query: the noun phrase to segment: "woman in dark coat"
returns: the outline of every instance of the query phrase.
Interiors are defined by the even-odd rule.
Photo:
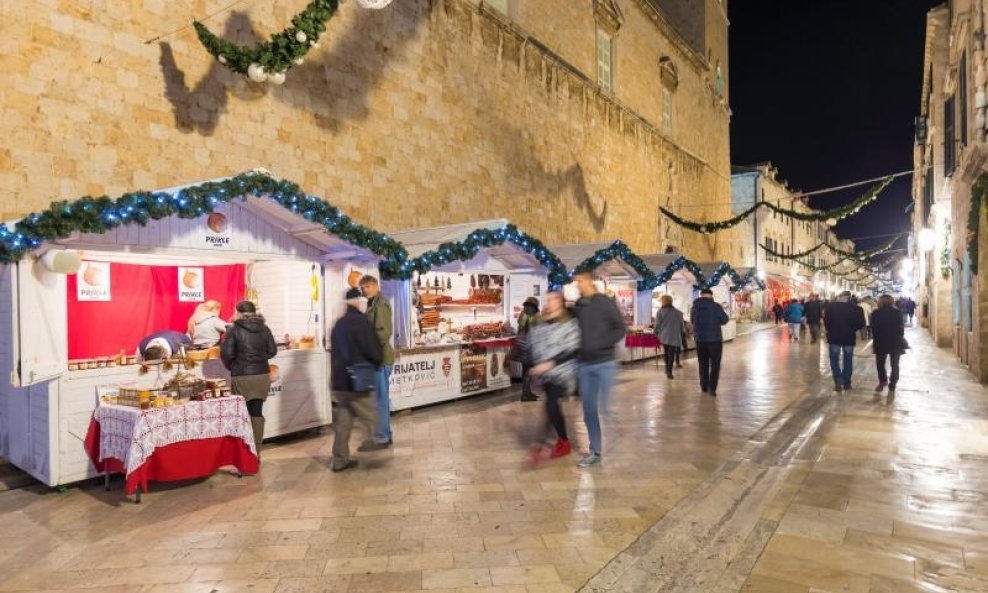
[[[878,300],[878,308],[871,314],[871,322],[874,351],[879,382],[875,390],[879,394],[887,385],[890,395],[895,392],[899,376],[899,365],[901,355],[905,353],[904,327],[902,315],[894,306],[894,301],[890,295],[882,295]],[[891,359],[891,375],[886,374],[886,359]]]

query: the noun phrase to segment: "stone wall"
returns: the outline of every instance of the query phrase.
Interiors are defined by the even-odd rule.
[[[654,125],[657,72],[625,72],[613,97],[600,94],[580,55],[593,55],[592,3],[554,2],[561,12],[538,16],[535,0],[513,2],[532,26],[501,20],[469,0],[399,0],[383,11],[362,10],[352,1],[343,5],[319,48],[278,87],[249,83],[210,59],[189,27],[146,44],[217,8],[205,0],[144,0],[140,2],[41,0],[34,2],[0,2],[5,35],[0,36],[0,131],[8,140],[0,150],[0,213],[6,219],[40,208],[55,199],[168,187],[264,167],[331,201],[365,224],[386,231],[500,217],[508,218],[550,244],[621,238],[641,252],[661,251],[668,242],[683,247],[695,258],[714,258],[718,246],[729,246],[731,236],[699,237],[662,226],[657,207],[701,200],[717,204],[700,212],[712,218],[728,216],[730,195],[726,108],[708,96],[710,71],[697,64],[681,67],[680,122],[674,138],[664,137]],[[216,32],[245,44],[283,28],[305,1],[250,4],[250,13],[228,12],[208,22]],[[644,54],[619,69],[657,62],[659,52],[671,52],[686,62],[633,1],[621,3],[627,20],[620,36],[626,52]],[[550,36],[545,23],[555,19],[583,23],[547,46],[528,37],[526,29]]]

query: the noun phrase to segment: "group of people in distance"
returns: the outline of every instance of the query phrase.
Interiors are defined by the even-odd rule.
[[[776,303],[772,309],[778,323],[783,319],[788,325],[788,340],[797,343],[804,327],[808,327],[812,343],[819,341],[821,326],[825,330],[835,390],[840,392],[852,389],[854,351],[859,338],[872,340],[879,383],[874,391],[881,394],[887,387],[890,395],[894,395],[898,383],[900,358],[909,347],[904,335],[905,326],[912,323],[916,306],[907,296],[896,301],[891,295],[882,295],[876,300],[869,297],[859,300],[845,290],[834,301],[824,302],[815,294],[804,300],[792,300],[784,305]]]

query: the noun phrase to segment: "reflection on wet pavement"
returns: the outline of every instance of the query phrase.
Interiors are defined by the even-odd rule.
[[[61,494],[34,488],[0,494],[0,591],[63,591],[86,587],[112,593],[229,592],[353,592],[441,591],[515,593],[566,593],[574,591],[853,592],[988,591],[988,397],[945,352],[936,351],[918,330],[908,337],[915,347],[903,361],[903,378],[895,401],[873,397],[875,372],[869,359],[857,358],[856,390],[839,397],[830,392],[823,350],[808,343],[790,344],[774,329],[745,337],[726,347],[722,384],[716,399],[699,394],[692,360],[670,381],[650,362],[623,369],[604,426],[604,464],[589,470],[575,468],[576,455],[531,469],[526,464],[527,447],[541,420],[541,406],[502,394],[419,410],[395,418],[396,448],[364,456],[359,470],[339,475],[328,472],[329,435],[287,441],[267,449],[261,476],[240,480],[223,473],[203,482],[155,488],[140,506],[123,501],[120,489],[107,493],[93,483]],[[577,400],[564,404],[576,444],[586,443]]]

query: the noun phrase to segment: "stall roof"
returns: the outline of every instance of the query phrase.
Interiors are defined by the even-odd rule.
[[[647,267],[654,273],[658,275],[663,273],[673,262],[685,256],[677,253],[669,254],[652,254],[641,256],[640,257]],[[682,268],[676,273],[681,273],[689,277],[692,281],[696,280],[687,268]]]
[[[697,265],[703,273],[705,279],[709,280],[718,269],[718,268],[726,262],[706,262],[702,263],[697,263]],[[728,275],[724,275],[721,280],[728,283],[731,283],[731,279]]]
[[[382,255],[376,254],[366,248],[352,244],[330,232],[323,224],[308,220],[301,214],[293,212],[271,197],[259,197],[249,194],[247,200],[233,199],[226,202],[228,208],[239,208],[262,219],[288,235],[304,243],[327,256],[329,260],[338,259],[382,259]],[[210,183],[219,183],[232,180],[237,177],[224,177],[195,182],[164,189],[156,190],[150,193],[175,196],[182,190]],[[77,231],[65,238],[55,239],[51,242],[69,245],[80,242],[86,233]],[[271,179],[273,183],[286,183],[275,178],[269,173],[260,168],[242,175],[263,175]],[[137,225],[133,220],[127,220],[123,224],[107,229],[103,234],[113,232],[117,229]],[[14,229],[20,220],[5,225],[10,229]],[[165,219],[178,218],[178,214],[172,214]],[[123,207],[119,205],[111,206],[119,211]],[[32,245],[33,249],[40,246],[39,242]],[[349,224],[358,228],[361,226],[350,222]]]
[[[496,231],[506,228],[511,223],[504,219],[493,219],[402,231],[389,235],[404,246],[410,259],[415,259],[438,248],[441,244],[464,242],[473,231],[482,230]],[[489,255],[512,269],[535,269],[544,267],[535,257],[510,241],[484,249]]]
[[[592,257],[599,251],[612,247],[617,241],[607,242],[561,245],[550,248],[564,264],[567,270],[571,272]],[[613,277],[628,277],[634,279],[640,279],[640,274],[630,265],[619,258],[601,264],[595,271],[601,272]]]

